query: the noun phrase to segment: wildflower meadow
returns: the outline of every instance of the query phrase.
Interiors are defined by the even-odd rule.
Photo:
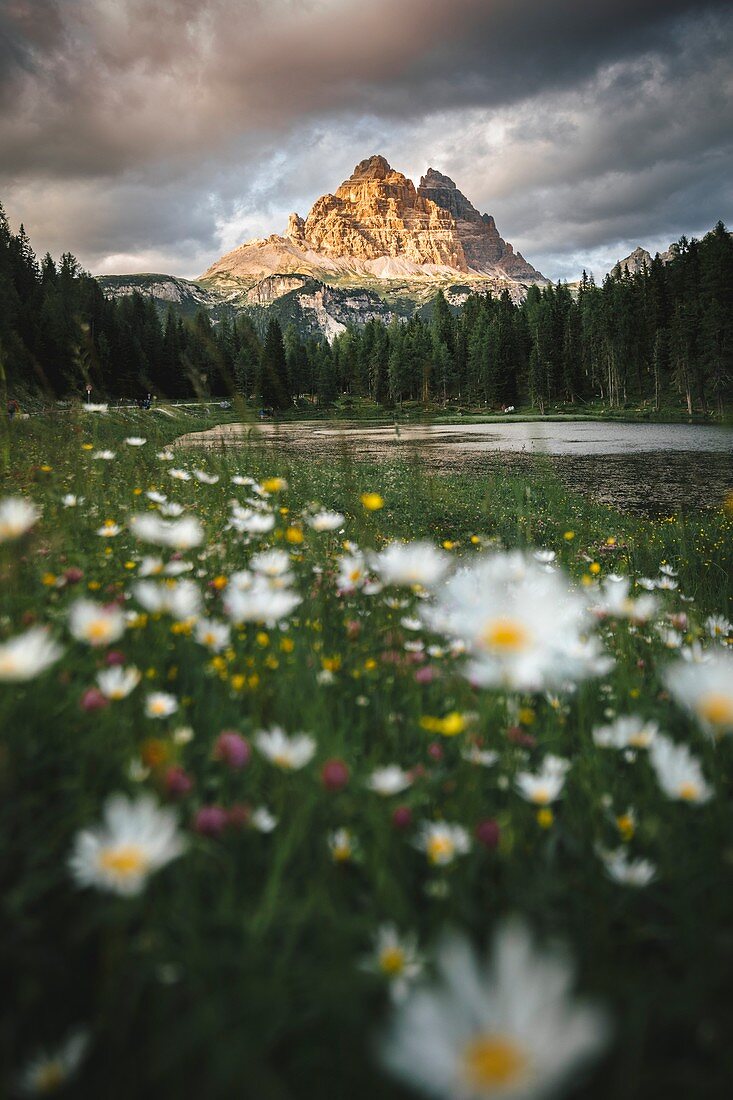
[[[566,491],[539,458],[529,473],[425,473],[416,455],[372,462],[294,457],[250,435],[237,447],[180,446],[175,440],[205,425],[200,412],[61,411],[6,425],[0,521],[0,656],[3,961],[6,995],[0,1023],[0,1094],[101,1098],[192,1097],[264,1100],[531,1097],[551,1095],[598,1100],[725,1097],[732,1079],[730,974],[733,967],[733,659],[730,615],[733,497],[703,511],[652,517],[622,513]]]

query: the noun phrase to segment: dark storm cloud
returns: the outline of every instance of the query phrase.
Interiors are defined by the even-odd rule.
[[[590,75],[599,64],[658,46],[676,51],[677,40],[670,30],[675,20],[704,9],[723,12],[730,4],[684,0],[553,0],[374,0],[292,6],[251,0],[125,0],[10,0],[4,14],[4,36],[9,43],[0,80],[14,107],[0,123],[6,169],[70,174],[112,173],[143,165],[161,154],[190,155],[197,149],[211,149],[244,128],[288,127],[316,113],[360,110],[406,118],[429,109],[474,105],[495,106],[568,85]]]
[[[318,193],[335,187],[360,157],[383,150],[399,168],[418,175],[429,162],[454,176],[476,204],[499,215],[503,233],[546,256],[623,239],[640,223],[674,227],[685,217],[694,224],[726,196],[726,177],[730,179],[731,6],[728,0],[393,0],[37,0],[0,0],[0,193],[49,247],[75,247],[89,264],[176,262],[192,273],[235,235],[279,230],[287,207],[305,208]],[[502,140],[490,136],[496,119],[502,122]]]

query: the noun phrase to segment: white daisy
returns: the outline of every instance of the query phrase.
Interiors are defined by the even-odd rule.
[[[0,501],[0,542],[8,541],[17,539],[26,533],[38,520],[41,514],[39,509],[33,502],[22,497],[7,497]]]
[[[624,749],[628,748],[641,749],[649,748],[658,733],[658,726],[656,722],[646,720],[637,715],[618,716],[610,725],[594,728],[592,736],[595,744],[599,747],[606,748]]]
[[[120,700],[127,697],[140,682],[141,672],[134,666],[126,668],[116,666],[99,672],[96,677],[98,686],[105,697],[111,700]]]
[[[145,713],[147,717],[155,719],[163,719],[168,717],[177,712],[179,706],[178,701],[174,695],[163,692],[152,692],[146,697],[145,704]]]
[[[332,511],[324,510],[306,517],[306,521],[311,528],[317,532],[323,532],[337,530],[342,527],[345,521],[344,514]]]
[[[139,540],[179,550],[187,550],[200,545],[204,538],[204,532],[200,521],[194,517],[187,517],[176,521],[163,519],[152,511],[132,516],[129,521],[130,529]]]
[[[711,638],[717,641],[724,641],[733,631],[733,623],[722,615],[714,615],[708,617],[705,622],[705,627]]]
[[[95,828],[77,833],[69,863],[71,872],[78,884],[112,892],[124,896],[138,895],[143,889],[150,875],[180,855],[184,849],[184,841],[178,831],[176,816],[171,810],[160,808],[152,796],[144,795],[135,801],[117,793],[110,797],[105,804],[102,823]]]
[[[547,806],[561,797],[564,789],[566,774],[570,767],[570,762],[558,757],[550,755],[543,760],[541,768],[537,773],[521,772],[516,775],[515,780],[518,791],[525,800],[539,806]]]
[[[481,749],[477,744],[472,744],[461,750],[461,755],[463,759],[470,763],[485,767],[491,767],[499,760],[499,753],[491,750]]]
[[[128,446],[137,447],[143,446],[147,441],[144,437],[127,437],[124,441]]]
[[[272,763],[283,770],[299,770],[309,763],[316,751],[316,743],[313,737],[305,733],[287,734],[279,727],[275,726],[268,730],[259,731],[255,737],[255,744],[259,751]]]
[[[443,579],[450,565],[450,558],[445,552],[438,549],[427,541],[404,544],[393,542],[378,554],[371,556],[371,565],[384,584],[398,586],[409,586],[418,585],[426,587],[433,586]]]
[[[465,937],[445,937],[436,955],[438,977],[434,985],[415,988],[396,1010],[382,1048],[382,1061],[397,1077],[437,1100],[486,1100],[490,1097],[529,1100],[554,1092],[577,1075],[578,1068],[602,1050],[607,1034],[604,1016],[594,1008],[574,1000],[569,993],[573,973],[566,956],[537,950],[523,924],[504,924],[495,936],[491,964],[482,964]]]
[[[87,599],[81,599],[72,604],[69,613],[68,623],[70,632],[74,638],[96,647],[108,645],[121,637],[125,629],[125,617],[121,609],[116,605],[101,605]]]
[[[485,555],[455,574],[439,589],[435,605],[422,612],[427,624],[436,631],[450,635],[466,646],[473,659],[466,668],[467,677],[479,686],[529,691],[565,688],[567,684],[604,671],[609,666],[590,630],[591,620],[583,597],[571,588],[560,572],[547,573],[532,559],[519,552],[508,554]]]
[[[122,528],[112,520],[108,520],[96,531],[97,535],[107,538],[116,537],[121,532]]]
[[[272,832],[278,824],[278,820],[266,807],[262,806],[255,809],[251,814],[250,821],[253,827],[258,831],[265,834]]]
[[[650,750],[650,759],[660,786],[668,798],[696,804],[705,804],[713,795],[713,790],[705,780],[700,762],[689,751],[688,746],[676,744],[669,739],[660,735],[652,744]]]
[[[200,590],[193,580],[184,579],[179,581],[157,582],[149,580],[143,580],[135,583],[132,588],[135,599],[148,611],[154,614],[168,614],[177,621],[182,622],[198,617],[202,606],[202,598]]]
[[[333,861],[337,863],[342,863],[349,862],[354,856],[357,849],[355,837],[349,829],[345,828],[340,828],[330,832],[327,837],[327,844]]]
[[[215,653],[219,653],[230,644],[231,634],[231,628],[228,624],[211,619],[200,619],[196,625],[194,633],[195,640]]]
[[[617,577],[613,575],[608,575],[601,584],[600,593],[600,599],[595,600],[592,605],[592,610],[600,617],[624,618],[634,623],[645,623],[656,613],[657,601],[653,596],[643,596],[635,600],[629,595],[630,587],[630,579],[626,576]]]
[[[269,512],[251,509],[245,509],[238,506],[232,512],[229,523],[230,527],[241,534],[259,535],[270,532],[275,526],[275,517]]]
[[[636,887],[643,887],[649,884],[656,876],[656,866],[649,860],[642,858],[631,859],[627,850],[622,848],[613,852],[602,852],[601,857],[604,863],[606,871],[613,880],[621,884]]]
[[[31,680],[46,670],[60,658],[63,652],[62,647],[52,639],[47,629],[43,627],[33,627],[25,632],[0,644],[0,682],[23,682]]]
[[[19,1075],[18,1089],[21,1094],[27,1096],[40,1096],[49,1095],[63,1088],[76,1073],[89,1047],[89,1035],[83,1031],[77,1031],[72,1034],[55,1049],[45,1049],[36,1053]]]
[[[424,970],[424,961],[418,950],[417,937],[415,933],[401,935],[393,923],[385,923],[379,927],[374,938],[374,946],[373,953],[363,960],[361,966],[363,970],[380,975],[388,981],[392,997],[396,1001],[402,1001],[407,994],[411,985]]]
[[[711,736],[733,731],[733,654],[717,649],[711,658],[703,663],[679,662],[668,667],[664,677],[666,686],[677,703],[689,711]]]
[[[249,589],[245,590],[229,585],[224,596],[224,606],[227,614],[234,623],[252,622],[272,626],[287,618],[302,601],[300,596],[286,589],[276,590],[263,578],[257,578]]]
[[[470,850],[471,842],[467,830],[461,825],[445,822],[425,822],[421,823],[417,836],[414,842],[416,847],[425,853],[430,863],[437,866],[444,866],[452,863],[456,856],[465,854]]]
[[[381,795],[386,796],[397,794],[411,786],[412,780],[408,772],[395,764],[376,769],[371,774],[366,784],[369,789]]]

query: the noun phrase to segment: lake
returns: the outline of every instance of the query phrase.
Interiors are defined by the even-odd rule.
[[[717,506],[733,488],[733,429],[721,426],[684,424],[654,424],[590,421],[536,422],[501,422],[365,426],[345,422],[303,421],[283,424],[267,423],[225,425],[182,437],[178,445],[243,446],[255,438],[303,455],[348,455],[355,460],[417,455],[426,468],[458,474],[463,470],[523,469],[531,464],[534,456],[545,456],[569,489],[585,492],[598,501],[629,510],[661,512]]]

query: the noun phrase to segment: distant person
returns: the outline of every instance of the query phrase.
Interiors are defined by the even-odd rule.
[[[14,399],[12,399],[7,402],[7,415],[10,420],[14,419],[20,410],[20,407],[18,401]]]

